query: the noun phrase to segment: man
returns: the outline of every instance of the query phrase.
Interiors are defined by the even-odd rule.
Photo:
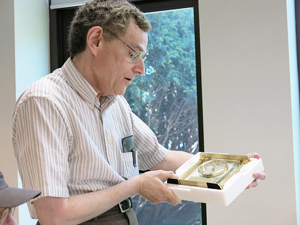
[[[180,201],[169,188],[163,183],[163,179],[175,177],[173,171],[193,156],[187,153],[167,150],[159,144],[153,132],[138,118],[132,113],[128,104],[122,96],[127,88],[137,75],[143,75],[145,71],[143,57],[145,55],[148,41],[147,33],[151,28],[150,24],[139,10],[125,0],[93,0],[79,9],[71,25],[69,39],[69,50],[71,56],[61,68],[33,84],[22,95],[17,102],[13,118],[13,143],[22,181],[24,186],[42,190],[42,197],[33,202],[34,208],[30,207],[31,216],[38,219],[40,224],[115,224],[138,224],[130,203],[130,197],[139,194],[153,202],[168,202],[175,205]],[[264,174],[256,174],[255,179],[264,179]],[[139,169],[152,171],[138,175]],[[136,148],[127,148],[126,141]]]
[[[14,208],[28,201],[37,197],[41,194],[41,192],[33,190],[22,189],[18,188],[9,187],[5,181],[3,174],[0,171],[0,225],[17,225],[17,223],[13,216]]]

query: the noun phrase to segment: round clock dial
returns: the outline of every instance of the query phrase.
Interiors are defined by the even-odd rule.
[[[211,160],[210,160],[201,164],[198,168],[198,173],[199,171],[200,176],[208,177],[212,177],[220,175],[227,171],[228,167],[228,165],[226,161],[221,159],[213,159]]]

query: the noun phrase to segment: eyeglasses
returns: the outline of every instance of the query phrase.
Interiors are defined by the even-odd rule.
[[[104,29],[107,30],[109,32],[125,45],[135,53],[131,56],[131,59],[134,64],[135,63],[139,62],[142,59],[144,62],[146,59],[145,55],[143,51],[136,51],[126,43],[122,40],[114,33],[108,29]]]
[[[11,212],[12,215],[14,212],[14,208],[3,208],[1,209],[0,210],[0,225],[4,225],[8,216]]]

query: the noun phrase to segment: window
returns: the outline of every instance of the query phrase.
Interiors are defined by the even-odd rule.
[[[198,145],[204,141],[199,139],[199,131],[201,130],[202,116],[197,113],[203,109],[198,107],[198,103],[201,99],[201,88],[197,87],[197,77],[200,78],[200,73],[197,69],[197,62],[201,62],[197,54],[197,42],[199,33],[196,27],[198,15],[196,6],[190,3],[186,4],[173,4],[169,1],[162,1],[159,5],[154,3],[146,7],[138,2],[135,3],[144,11],[153,28],[149,35],[149,39],[145,64],[145,75],[136,77],[135,81],[127,90],[125,96],[133,111],[155,132],[160,144],[169,149],[196,153],[204,147]],[[157,224],[163,224],[167,225],[178,224],[206,224],[205,217],[205,206],[198,203],[183,201],[175,207],[166,203],[153,204],[140,196],[133,197],[134,209],[136,213],[140,224],[146,225]]]
[[[149,39],[145,63],[145,68],[146,72],[144,76],[137,76],[135,80],[127,90],[125,96],[131,106],[133,111],[153,130],[158,138],[159,143],[170,149],[191,152],[198,151],[198,126],[197,103],[196,60],[195,45],[194,22],[194,15],[193,8],[186,8],[178,10],[163,11],[152,13],[147,13],[146,16],[153,26],[153,30],[149,34]]]

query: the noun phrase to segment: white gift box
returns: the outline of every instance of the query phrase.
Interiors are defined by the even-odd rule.
[[[250,183],[254,180],[253,173],[259,172],[260,173],[264,171],[263,163],[261,159],[250,158],[250,161],[241,167],[238,172],[233,175],[227,180],[222,189],[213,189],[211,188],[194,186],[178,184],[168,183],[167,184],[172,191],[176,194],[179,199],[184,200],[196,202],[209,203],[219,205],[227,206],[245,190]],[[200,152],[193,157],[179,168],[176,170],[176,174],[180,177],[188,170],[199,161],[201,154],[207,154]],[[220,154],[223,155],[230,155],[228,154]]]

